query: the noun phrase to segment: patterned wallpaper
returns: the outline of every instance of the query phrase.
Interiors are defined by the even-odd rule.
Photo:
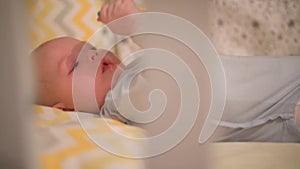
[[[212,24],[211,25],[209,36],[215,46],[220,54],[225,55],[252,56],[300,56],[300,0],[242,0],[244,1],[236,0],[213,0],[212,3],[210,12]]]

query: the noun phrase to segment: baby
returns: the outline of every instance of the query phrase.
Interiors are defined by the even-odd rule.
[[[38,82],[37,99],[39,104],[53,107],[65,110],[74,110],[74,107],[72,97],[72,85],[73,71],[80,63],[77,62],[77,58],[81,49],[86,43],[73,38],[65,37],[48,41],[40,46],[34,50],[33,55],[34,55],[37,67]],[[97,50],[91,46],[89,54],[87,57],[92,62],[94,61],[92,57],[97,53],[102,52],[107,52],[101,62],[97,71],[97,75],[95,83],[96,88],[95,90],[99,106],[103,105],[106,93],[111,89],[111,84],[113,75],[117,67],[120,63],[120,60],[111,52],[103,50]]]
[[[256,58],[257,59],[247,58],[223,57],[222,59],[227,78],[228,94],[224,115],[220,125],[221,133],[215,140],[223,141],[300,141],[300,131],[297,127],[295,121],[299,116],[299,112],[294,114],[293,110],[295,105],[299,99],[300,83],[297,66],[292,74],[295,77],[287,80],[293,80],[293,85],[284,80],[288,76],[281,74],[280,69],[274,69],[274,65],[287,66],[291,63],[288,60],[283,62],[276,58],[267,60]],[[95,94],[99,110],[102,115],[115,118],[126,123],[130,121],[119,113],[116,108],[112,103],[112,98],[110,92],[115,84],[114,74],[125,78],[130,76],[130,71],[126,71],[136,64],[134,60],[125,70],[120,60],[111,52],[102,49],[98,50],[91,45],[73,38],[63,37],[46,42],[34,50],[32,54],[35,58],[37,69],[38,82],[37,89],[38,104],[44,105],[71,111],[75,109],[73,99],[73,88],[72,83],[74,71],[83,64],[77,61],[77,57],[85,44],[84,57],[87,63],[100,63],[97,69],[95,80]],[[126,15],[130,14],[137,13],[138,9],[132,0],[117,0],[112,3],[103,6],[100,17],[97,20],[107,23]],[[117,88],[112,90],[118,90],[122,84],[116,82]],[[101,61],[95,57],[105,54]],[[279,78],[272,78],[274,74],[278,74]],[[267,85],[273,82],[272,87]]]
[[[105,54],[98,68],[95,83],[95,90],[97,102],[100,109],[104,103],[105,97],[108,91],[111,89],[113,76],[117,68],[120,64],[120,61],[112,52],[104,50],[99,50],[87,43],[73,38],[65,37],[61,38],[57,38],[44,43],[35,49],[32,54],[36,63],[37,75],[38,82],[37,87],[37,103],[40,104],[57,108],[64,110],[74,110],[74,107],[72,91],[72,85],[73,71],[80,63],[77,62],[77,57],[85,44],[89,51],[85,51],[87,59],[91,62],[96,62],[100,60],[93,57],[97,55]],[[114,2],[104,5],[101,10],[101,14],[97,20],[106,24],[121,17],[131,14],[137,13],[138,9],[133,0],[115,0]]]

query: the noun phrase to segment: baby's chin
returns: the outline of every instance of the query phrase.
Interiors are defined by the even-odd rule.
[[[125,69],[125,66],[123,64],[119,64],[114,71],[112,78],[111,85],[111,89],[113,89],[118,81],[119,78],[122,73]]]

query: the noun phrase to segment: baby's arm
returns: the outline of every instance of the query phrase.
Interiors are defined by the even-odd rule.
[[[133,33],[134,29],[133,24],[129,22],[135,22],[134,19],[136,18],[129,18],[115,24],[110,24],[109,23],[118,19],[125,16],[138,13],[139,11],[138,7],[137,6],[134,1],[135,0],[115,0],[111,2],[104,5],[101,9],[100,14],[97,20],[105,24],[109,24],[109,27],[114,33],[121,34],[125,35],[124,34],[128,35],[132,33]]]
[[[101,9],[100,15],[97,20],[106,24],[124,16],[126,16],[132,14],[138,13],[139,11],[134,1],[132,0],[115,0],[115,1],[105,4]]]

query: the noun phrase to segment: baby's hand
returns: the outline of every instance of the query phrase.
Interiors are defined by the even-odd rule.
[[[97,20],[106,24],[112,21],[127,15],[134,14],[139,12],[138,8],[135,3],[134,0],[114,0],[113,2],[105,4],[102,8],[100,14],[100,15]]]

